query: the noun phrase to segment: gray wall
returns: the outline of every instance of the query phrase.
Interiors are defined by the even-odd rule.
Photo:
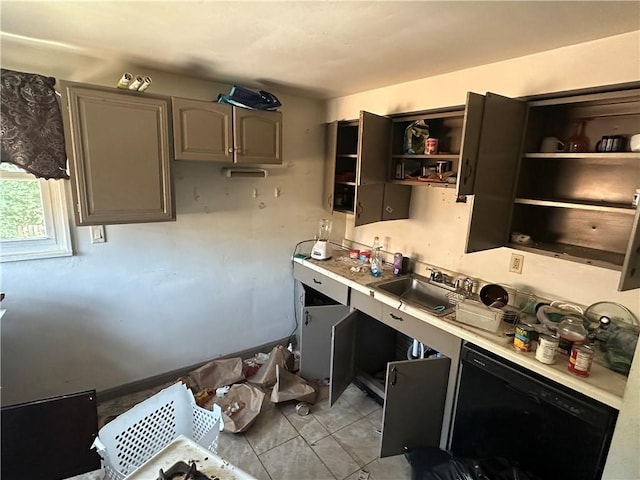
[[[322,103],[273,92],[281,99],[284,118],[283,166],[270,167],[267,179],[227,179],[220,174],[220,165],[174,162],[177,222],[107,226],[105,244],[91,244],[89,227],[72,227],[74,257],[2,263],[2,290],[7,296],[2,305],[7,311],[1,321],[2,401],[4,405],[86,389],[104,390],[287,337],[294,330],[292,269],[290,258],[297,241],[312,238],[324,213],[321,208],[324,138]],[[228,86],[122,65],[96,70],[85,68],[78,72],[64,66],[29,66],[28,56],[8,62],[8,46],[3,44],[3,67],[96,84],[115,85],[123,71],[152,75],[154,83],[148,92],[209,100],[229,91]],[[337,219],[336,232],[344,232],[344,222]],[[274,189],[280,188],[280,197],[274,196]]]

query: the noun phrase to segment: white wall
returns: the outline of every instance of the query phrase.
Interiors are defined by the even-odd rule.
[[[618,272],[524,252],[523,275],[508,273],[508,266],[511,250],[506,248],[464,255],[465,241],[471,204],[456,204],[454,190],[413,186],[410,219],[354,227],[352,216],[347,219],[346,238],[369,245],[376,234],[383,240],[387,251],[398,251],[425,263],[490,281],[527,289],[552,299],[561,299],[589,305],[599,301],[610,301],[622,303],[640,317],[640,291],[617,292]],[[329,104],[327,121],[357,118],[359,110],[364,110],[383,115],[464,104],[467,91],[482,93],[489,91],[513,97],[636,81],[640,80],[640,31],[579,45],[371,91],[332,100]],[[640,367],[636,361],[630,375],[624,402],[604,478],[621,480],[640,478],[639,440],[640,436],[640,417],[637,392],[640,388]],[[425,266],[421,264],[419,273],[425,274]],[[636,359],[640,358],[640,344],[636,352]]]
[[[73,228],[74,257],[2,264],[2,290],[7,295],[2,307],[8,310],[1,323],[2,401],[4,405],[91,388],[100,391],[287,337],[294,329],[291,255],[297,241],[314,237],[319,219],[325,215],[321,208],[324,138],[322,122],[325,115],[323,103],[276,93],[283,104],[283,166],[270,167],[267,179],[226,179],[220,175],[220,165],[176,161],[174,168],[177,222],[106,226],[107,243],[91,245],[88,227]],[[214,101],[219,93],[229,93],[229,86],[120,65],[75,70],[52,64],[49,69],[30,67],[28,55],[19,63],[2,65],[6,68],[49,75],[62,79],[114,86],[124,70],[153,76],[151,92]],[[338,219],[335,226],[340,239],[345,225]],[[282,191],[278,199],[273,195],[276,187]],[[8,47],[3,44],[3,60]]]

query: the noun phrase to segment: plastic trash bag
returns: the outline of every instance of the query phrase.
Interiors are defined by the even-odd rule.
[[[282,105],[275,95],[269,92],[261,90],[257,92],[238,86],[233,86],[229,94],[230,95],[219,95],[217,101],[219,103],[225,103],[244,108],[258,110],[267,110],[271,111],[276,110]]]

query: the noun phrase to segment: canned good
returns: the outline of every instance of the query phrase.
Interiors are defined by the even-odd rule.
[[[535,353],[535,358],[542,363],[549,364],[555,363],[555,356],[558,348],[559,342],[559,338],[555,336],[543,334],[539,336],[538,340],[538,344]]]
[[[568,370],[574,374],[585,377],[589,376],[592,363],[595,352],[593,348],[587,345],[582,344],[578,344],[573,346],[570,354]]]
[[[369,251],[361,251],[360,254],[360,259],[363,263],[364,262],[368,263],[371,256],[371,252]]]
[[[436,154],[438,151],[438,139],[434,138],[427,138],[425,142],[425,154]]]
[[[533,343],[538,339],[538,333],[532,325],[526,324],[519,324],[515,326],[514,347],[515,349],[524,352],[528,352],[532,351],[533,347]]]
[[[436,162],[436,173],[439,174],[443,174],[451,170],[451,161],[441,160]]]
[[[306,416],[310,413],[310,409],[308,404],[304,402],[301,402],[297,404],[295,408],[298,415],[302,416]]]

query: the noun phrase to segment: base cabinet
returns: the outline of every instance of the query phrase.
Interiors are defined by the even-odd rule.
[[[451,337],[451,341],[435,337],[432,343],[442,345],[452,356],[442,353],[431,358],[407,360],[411,339],[404,333],[380,320],[383,310],[378,302],[353,289],[349,296],[374,316],[349,307],[301,282],[298,273],[296,285],[297,308],[301,315],[300,342],[300,375],[306,379],[329,379],[329,401],[332,406],[353,380],[383,402],[383,413],[380,457],[402,454],[405,447],[428,445],[446,447],[451,410],[448,401],[453,395],[456,379],[459,339],[442,332],[436,332],[438,336]],[[429,342],[422,340],[427,345],[436,350]],[[324,283],[323,279],[315,279]]]

